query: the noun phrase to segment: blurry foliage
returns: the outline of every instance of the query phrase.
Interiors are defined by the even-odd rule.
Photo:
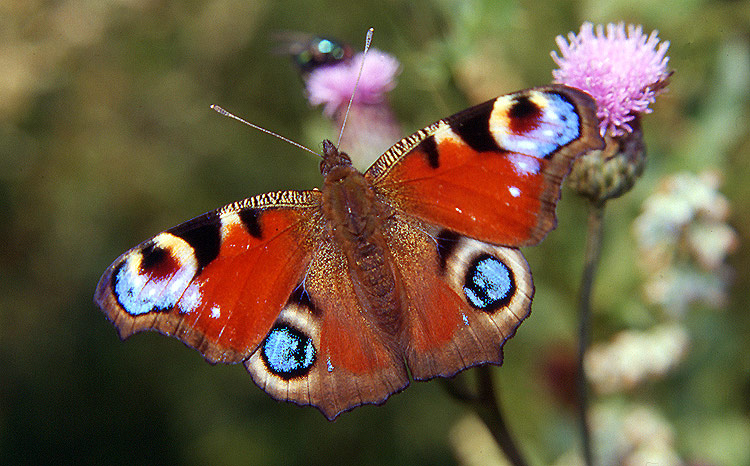
[[[225,203],[270,190],[310,187],[318,183],[317,160],[276,140],[219,117],[208,108],[212,102],[314,148],[327,133],[318,109],[307,108],[296,73],[284,58],[270,54],[273,32],[293,30],[327,34],[359,45],[368,26],[375,26],[375,46],[396,56],[404,67],[391,101],[407,132],[494,95],[549,82],[555,36],[577,30],[583,20],[638,22],[671,42],[672,85],[643,123],[650,165],[632,193],[609,204],[603,260],[595,296],[595,339],[606,340],[620,330],[652,326],[654,311],[641,304],[642,276],[637,268],[631,223],[660,178],[674,171],[712,169],[722,174],[731,212],[729,220],[743,243],[750,235],[750,124],[750,6],[747,1],[631,1],[559,3],[435,0],[362,2],[208,0],[181,2],[166,0],[4,0],[0,12],[0,275],[0,464],[432,464],[454,464],[452,447],[464,409],[433,383],[416,383],[381,407],[361,407],[329,424],[316,410],[275,402],[256,387],[241,367],[210,366],[175,340],[148,333],[122,343],[90,299],[99,276],[118,254],[155,233]],[[659,408],[672,425],[676,450],[686,460],[718,465],[750,464],[748,421],[750,414],[750,255],[742,245],[729,261],[735,274],[727,306],[718,312],[696,307],[684,318],[693,342],[677,372],[623,395]],[[496,371],[509,422],[533,464],[549,464],[576,445],[574,411],[547,381],[544,356],[574,345],[576,285],[581,268],[585,215],[582,201],[567,192],[558,210],[559,226],[540,247],[527,249],[537,289],[532,315],[506,347],[506,365]]]

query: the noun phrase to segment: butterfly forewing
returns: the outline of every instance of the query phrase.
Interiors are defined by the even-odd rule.
[[[154,330],[177,337],[188,345],[197,349],[211,362],[238,362],[248,357],[265,336],[303,274],[311,256],[319,222],[319,192],[289,192],[260,195],[208,213],[160,234],[125,253],[110,266],[100,280],[94,299],[117,327],[122,339],[143,330]]]
[[[559,197],[562,178],[568,173],[574,159],[584,151],[601,147],[603,143],[599,135],[595,104],[589,95],[560,85],[523,91],[498,98],[473,107],[429,126],[393,146],[366,173],[383,201],[404,212],[434,224],[443,225],[468,236],[492,243],[510,246],[523,246],[538,243],[555,225],[554,208]]]

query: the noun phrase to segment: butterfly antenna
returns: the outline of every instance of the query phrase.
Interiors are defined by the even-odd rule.
[[[372,27],[367,31],[363,53],[359,71],[347,108],[342,124],[339,136],[337,142],[336,146],[338,147],[340,145],[343,134],[346,124],[347,120],[356,92],[362,73],[365,61],[365,58],[370,47],[374,30]]]
[[[319,157],[322,155],[298,143],[276,133],[254,124],[247,121],[229,112],[223,108],[217,105],[211,105],[211,109],[222,115],[236,120],[262,132],[266,133],[301,149],[311,153]]]

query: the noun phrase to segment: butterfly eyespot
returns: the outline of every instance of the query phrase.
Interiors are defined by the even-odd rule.
[[[512,130],[519,133],[528,131],[534,128],[538,125],[541,114],[541,109],[526,96],[523,96],[518,98],[509,110],[510,121]]]
[[[141,258],[140,269],[141,273],[153,272],[160,267],[168,270],[176,266],[169,253],[166,249],[159,247],[152,243],[145,246],[141,251]]]
[[[263,343],[261,352],[264,363],[273,374],[285,379],[291,379],[305,374],[311,369],[316,359],[316,351],[312,339],[296,329],[288,326],[276,325],[270,332]]]
[[[463,289],[469,304],[478,309],[490,312],[494,311],[507,305],[515,293],[515,283],[511,269],[496,257],[485,253],[474,259],[467,271]]]
[[[130,315],[139,315],[151,312],[165,312],[176,306],[197,271],[194,257],[188,254],[181,258],[175,256],[173,252],[181,240],[168,234],[162,234],[147,244],[140,250],[125,257],[114,270],[111,285],[113,295],[122,308]]]
[[[581,128],[579,114],[574,104],[564,95],[552,92],[542,93],[533,91],[528,94],[511,99],[507,97],[496,100],[490,119],[490,130],[499,146],[509,151],[540,159],[548,159],[561,148],[581,137]]]

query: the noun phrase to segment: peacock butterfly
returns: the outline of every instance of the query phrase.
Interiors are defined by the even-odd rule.
[[[451,376],[471,366],[502,363],[502,346],[529,313],[534,288],[529,267],[518,247],[536,244],[556,226],[555,209],[563,179],[577,155],[602,146],[594,101],[583,92],[562,86],[548,86],[499,97],[427,126],[393,145],[364,174],[355,169],[347,155],[325,140],[320,168],[324,181],[322,189],[263,193],[207,213],[161,233],[123,254],[107,269],[96,288],[95,301],[124,337],[149,329],[175,337],[202,353],[209,363],[243,363],[257,385],[274,398],[317,407],[329,420],[361,404],[379,404],[409,384],[409,373],[416,381]]]

